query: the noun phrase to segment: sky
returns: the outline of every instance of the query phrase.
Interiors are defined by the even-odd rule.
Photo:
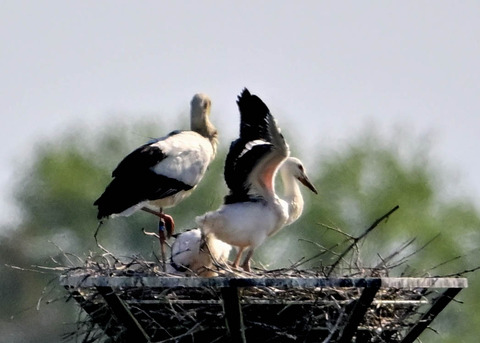
[[[212,121],[220,128],[221,144],[227,147],[238,131],[238,115],[235,99],[245,86],[267,103],[281,127],[288,129],[291,145],[301,146],[300,156],[310,169],[315,168],[311,154],[339,148],[367,127],[372,127],[387,136],[402,127],[406,135],[421,137],[417,142],[431,145],[433,161],[440,167],[450,170],[461,191],[480,205],[480,164],[478,151],[480,120],[480,1],[241,1],[90,1],[35,1],[1,0],[0,8],[0,225],[17,222],[18,212],[12,203],[13,185],[22,168],[34,157],[34,147],[46,139],[52,140],[76,125],[92,130],[108,126],[109,122],[137,117],[141,114],[158,115],[166,127],[159,128],[159,137],[173,130],[179,116],[188,114],[190,98],[197,92],[205,92],[212,97]]]

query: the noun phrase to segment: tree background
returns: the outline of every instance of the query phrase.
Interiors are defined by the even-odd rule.
[[[372,128],[365,128],[340,148],[310,152],[309,175],[320,194],[316,196],[307,191],[303,192],[306,206],[303,216],[295,223],[267,241],[254,256],[255,261],[269,268],[284,267],[320,252],[322,247],[329,247],[344,240],[344,236],[326,227],[334,227],[352,235],[358,235],[376,219],[397,204],[401,207],[361,243],[361,258],[365,266],[373,266],[408,239],[417,238],[407,253],[423,246],[426,242],[439,235],[432,243],[393,272],[416,276],[452,274],[476,267],[478,263],[480,214],[469,198],[455,191],[457,182],[455,173],[445,169],[431,156],[426,137],[413,137],[401,128],[394,128],[390,137],[382,137]],[[78,309],[73,301],[66,303],[65,292],[57,285],[58,273],[36,268],[66,263],[63,252],[84,258],[92,251],[98,251],[92,236],[97,226],[96,211],[92,204],[109,182],[111,172],[122,157],[160,131],[167,132],[159,123],[142,120],[127,124],[108,124],[108,132],[80,127],[38,143],[33,158],[18,166],[19,172],[13,197],[19,209],[20,221],[13,227],[3,228],[0,240],[0,303],[0,330],[6,342],[46,342],[59,341],[62,335],[75,329]],[[469,287],[458,295],[459,303],[453,302],[434,322],[433,327],[439,332],[427,331],[421,337],[423,342],[475,342],[479,339],[473,329],[480,324],[480,316],[476,310],[479,298],[478,273],[469,273]],[[118,256],[138,255],[153,260],[158,247],[157,241],[142,234],[141,229],[155,228],[157,219],[149,214],[139,213],[127,218],[110,219],[102,228],[99,235],[100,242]],[[225,154],[230,142],[222,141],[217,157],[200,185],[191,197],[168,212],[175,217],[178,231],[193,227],[195,216],[219,207],[226,192],[222,173]],[[326,254],[303,267],[314,268],[331,263],[333,255]],[[286,134],[294,155],[301,158],[307,157],[295,144],[295,138]],[[176,127],[187,127],[186,123],[179,123]]]

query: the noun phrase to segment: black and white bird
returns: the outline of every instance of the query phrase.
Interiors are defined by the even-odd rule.
[[[317,190],[309,180],[304,167],[300,160],[289,156],[289,148],[268,108],[259,97],[252,95],[246,88],[239,97],[237,102],[241,116],[240,131],[240,137],[232,143],[225,164],[225,180],[231,192],[224,198],[224,203],[219,209],[197,217],[196,221],[205,234],[214,234],[217,238],[239,248],[238,252],[233,264],[234,267],[238,267],[243,251],[248,248],[246,255],[241,265],[244,270],[250,270],[249,262],[255,249],[263,243],[267,237],[271,236],[285,226],[290,224],[297,220],[302,213],[304,204],[297,180],[317,194]],[[284,190],[282,198],[277,195],[275,189],[275,178],[279,171]]]
[[[171,252],[170,262],[165,270],[169,273],[183,275],[195,275],[207,277],[216,276],[215,264],[227,263],[232,246],[224,242],[217,239],[213,234],[203,235],[200,229],[197,228],[185,231],[175,236],[175,240],[172,245]]]
[[[163,213],[163,209],[174,206],[191,194],[203,177],[210,163],[215,158],[217,147],[217,131],[210,121],[211,100],[207,95],[199,93],[195,95],[191,101],[191,131],[174,131],[166,136],[151,141],[133,151],[120,162],[112,174],[113,179],[102,194],[94,203],[98,208],[98,219],[119,216],[128,216],[139,210],[149,212],[159,217],[168,237],[172,234],[174,227],[173,217]],[[164,233],[162,229],[159,234],[163,252]]]

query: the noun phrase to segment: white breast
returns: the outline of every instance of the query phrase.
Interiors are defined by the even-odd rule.
[[[232,245],[243,247],[249,246],[256,247],[262,244],[265,239],[280,229],[284,224],[288,217],[288,212],[281,206],[277,202],[276,206],[262,202],[242,202],[240,203],[226,204],[216,211],[207,213],[196,218],[197,224],[201,226],[204,231],[214,233],[217,238]]]

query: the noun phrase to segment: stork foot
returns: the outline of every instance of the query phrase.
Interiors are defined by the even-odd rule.
[[[250,266],[250,265],[249,261],[245,261],[242,265],[241,267],[244,271],[249,272],[251,271]]]
[[[166,233],[167,238],[170,238],[174,232],[175,224],[172,216],[163,213],[163,209],[160,209],[160,211],[156,211],[151,209],[147,207],[143,207],[141,210],[155,215],[160,218],[159,228],[160,230],[160,227],[164,228]]]
[[[167,238],[170,238],[173,234],[175,226],[175,224],[172,216],[162,213],[160,217],[160,221],[164,220],[163,221],[165,230]]]

